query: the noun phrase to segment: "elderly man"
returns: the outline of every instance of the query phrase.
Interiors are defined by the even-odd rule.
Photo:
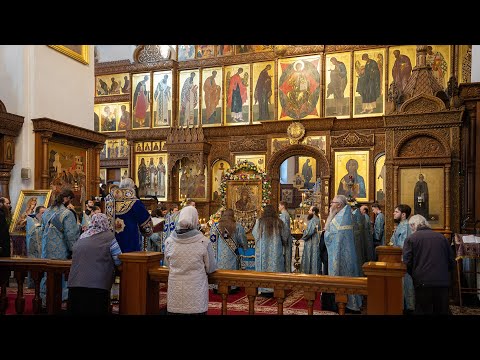
[[[403,247],[403,261],[406,265],[408,274],[412,275],[415,292],[415,314],[441,314],[445,315],[449,314],[449,301],[448,288],[450,285],[450,276],[449,272],[453,270],[454,264],[454,259],[452,250],[447,240],[443,235],[432,230],[427,220],[422,215],[415,215],[410,218],[409,223],[412,233],[406,240]]]
[[[358,267],[354,236],[353,221],[350,207],[347,204],[347,198],[343,195],[336,195],[330,203],[330,212],[325,227],[325,242],[328,254],[328,274],[334,276],[360,276],[360,270]],[[347,308],[351,312],[359,312],[363,301],[359,295],[348,295]]]

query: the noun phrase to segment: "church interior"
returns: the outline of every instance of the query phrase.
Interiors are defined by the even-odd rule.
[[[362,314],[401,314],[403,310],[401,277],[406,271],[401,259],[402,249],[388,243],[396,227],[393,214],[398,204],[409,204],[412,215],[421,214],[436,232],[446,237],[456,257],[449,293],[450,303],[456,306],[480,306],[480,202],[475,201],[480,191],[480,49],[477,45],[47,45],[0,45],[1,77],[12,86],[0,88],[0,197],[9,198],[12,206],[10,258],[0,258],[0,271],[10,271],[18,283],[26,271],[38,272],[50,267],[53,275],[68,272],[69,264],[28,262],[22,218],[34,196],[37,205],[48,207],[61,189],[70,188],[76,196],[72,203],[80,219],[89,198],[99,202],[105,213],[105,197],[127,177],[135,181],[137,196],[152,214],[160,206],[181,208],[193,200],[205,235],[226,208],[232,208],[247,237],[249,248],[240,252],[244,274],[212,273],[208,281],[218,285],[222,314],[227,314],[229,286],[245,287],[245,312],[254,314],[256,288],[268,285],[275,289],[275,311],[286,314],[289,290],[301,290],[306,314],[316,314],[319,294],[328,290],[335,293],[340,315],[345,313],[347,294],[360,294],[368,299]],[[351,206],[367,205],[371,228],[376,219],[371,206],[378,203],[385,217],[385,243],[377,253],[377,260],[363,266],[363,276],[342,281],[332,277],[311,275],[297,284],[304,244],[300,239],[307,225],[310,206],[318,207],[321,229],[325,227],[333,198],[344,194]],[[119,314],[151,314],[158,310],[158,302],[168,278],[168,268],[157,266],[164,253],[145,251],[125,260],[120,278]],[[277,209],[280,202],[284,202],[291,219],[290,228],[294,239],[290,274],[248,273],[255,270],[255,241],[251,231],[267,203]],[[60,278],[51,275],[49,314],[61,310],[61,299],[54,295]],[[461,236],[472,235],[472,248],[459,255],[459,247],[467,246]],[[0,314],[7,309],[6,289],[1,284]],[[33,309],[40,312],[40,301],[33,295]],[[15,299],[26,298],[20,289],[14,293]],[[22,308],[22,300],[15,300],[17,314]]]

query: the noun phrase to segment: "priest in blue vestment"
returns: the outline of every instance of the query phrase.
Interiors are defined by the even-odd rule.
[[[410,227],[408,223],[408,219],[411,213],[411,206],[404,204],[400,204],[396,206],[393,214],[394,216],[394,221],[398,224],[390,240],[390,245],[399,247],[403,249],[404,243],[406,239],[412,232]],[[408,312],[413,312],[415,309],[415,297],[413,281],[412,277],[407,273],[406,273],[403,279],[404,308]]]
[[[73,191],[69,189],[63,189],[57,196],[52,206],[45,211],[42,217],[42,227],[43,231],[42,240],[42,252],[41,257],[45,259],[49,259],[66,260],[71,257],[73,245],[78,239],[80,234],[80,228],[77,222],[76,215],[67,207],[75,197]],[[46,275],[41,279],[40,290],[40,294],[42,302],[45,306],[46,296]],[[66,301],[68,297],[68,286],[66,281],[62,278],[62,301]]]
[[[322,274],[322,264],[320,256],[320,236],[321,228],[319,214],[319,209],[315,206],[311,206],[308,212],[308,224],[301,238],[304,242],[300,271],[307,274]]]
[[[344,276],[355,277],[360,276],[360,270],[358,267],[357,256],[355,248],[353,221],[350,206],[347,206],[347,198],[343,195],[336,195],[331,202],[330,211],[325,227],[325,234],[324,236],[328,254],[328,275],[335,276]],[[362,300],[360,295],[348,295],[346,308],[355,311],[360,311]]]
[[[141,200],[136,197],[134,187],[135,184],[131,178],[124,178],[120,183],[119,187],[112,188],[106,199],[106,214],[112,224],[115,231],[115,237],[123,253],[144,250],[146,244],[143,244],[142,235],[146,238],[150,236],[153,232],[153,225],[151,217]]]
[[[241,270],[238,250],[241,246],[245,252],[248,247],[246,233],[241,223],[235,222],[233,209],[226,209],[223,213],[218,223],[213,222],[210,232],[210,240],[212,243],[216,243],[216,255],[217,265],[219,269]]]

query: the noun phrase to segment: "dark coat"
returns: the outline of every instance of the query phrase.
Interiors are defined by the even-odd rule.
[[[7,219],[6,220],[6,215],[1,205],[0,207],[0,257],[10,257],[10,238]]]
[[[426,227],[419,227],[417,231],[408,236],[404,244],[403,251],[403,261],[407,267],[407,272],[412,276],[415,287],[448,287],[450,284],[450,278],[449,271],[453,271],[454,261],[453,252],[448,241],[443,235],[432,230]]]

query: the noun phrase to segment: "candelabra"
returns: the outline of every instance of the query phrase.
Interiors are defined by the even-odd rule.
[[[296,238],[295,241],[295,253],[294,260],[295,258],[294,267],[295,268],[294,273],[299,273],[300,271],[300,249],[299,251],[300,242],[298,238]]]

